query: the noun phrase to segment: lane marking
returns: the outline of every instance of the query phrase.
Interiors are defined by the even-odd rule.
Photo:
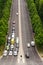
[[[20,5],[20,0],[18,0],[18,10],[19,16],[18,14],[19,18],[19,41],[20,39],[19,44],[20,42],[19,47],[18,59],[17,60],[19,64],[21,60],[23,64],[24,62],[25,64],[25,60],[24,53],[22,43],[22,32],[21,28],[22,30],[21,25],[21,16]],[[22,55],[22,57],[19,56]]]

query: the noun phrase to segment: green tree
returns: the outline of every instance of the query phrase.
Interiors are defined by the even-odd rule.
[[[39,5],[39,16],[41,17],[42,23],[43,21],[43,0],[40,0]]]

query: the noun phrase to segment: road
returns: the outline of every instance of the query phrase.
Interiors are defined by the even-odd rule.
[[[29,55],[30,53],[30,58],[28,59],[26,59],[25,55],[27,52],[27,43],[29,42],[30,43],[33,39],[33,35],[31,22],[29,14],[25,0],[12,0],[11,14],[10,16],[9,23],[10,23],[9,26],[9,34],[11,34],[12,26],[12,22],[15,21],[15,32],[16,36],[19,36],[20,43],[18,44],[20,45],[19,52],[17,57],[11,56],[3,57],[0,61],[0,65],[9,65],[7,64],[12,65],[43,65],[43,63],[37,53],[35,49],[36,48],[30,47],[30,49],[28,49]],[[19,15],[17,16],[16,14],[18,11]],[[22,60],[20,56],[20,55],[22,55]]]

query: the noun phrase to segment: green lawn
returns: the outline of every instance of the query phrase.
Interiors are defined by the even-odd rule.
[[[38,48],[38,51],[41,57],[43,57],[43,49]]]
[[[0,56],[3,54],[4,46],[0,46]]]

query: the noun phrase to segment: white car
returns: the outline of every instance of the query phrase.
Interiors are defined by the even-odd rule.
[[[18,12],[16,14],[18,17]]]
[[[30,48],[30,43],[29,44],[28,42],[27,47]]]
[[[11,56],[13,54],[12,51],[9,51],[9,55]]]
[[[8,53],[6,49],[5,51],[4,49],[3,56],[7,56]]]
[[[10,40],[11,39],[9,35],[8,39]]]
[[[7,47],[7,50],[9,50],[9,45],[5,46]]]
[[[15,38],[15,33],[12,33],[12,38]]]
[[[10,43],[10,41],[11,37],[9,35],[8,39],[8,43]]]
[[[20,38],[16,37],[16,47],[19,48],[19,39]]]
[[[14,35],[14,32],[11,34]]]
[[[11,47],[11,51],[14,47],[14,46],[12,43]]]
[[[13,23],[13,27],[15,27],[15,21],[13,21],[12,25]]]
[[[16,37],[16,43],[19,43],[19,39],[20,38]]]
[[[15,37],[13,33],[12,38],[14,38]]]
[[[14,51],[13,55],[16,56],[18,55],[18,52],[16,51]]]
[[[16,48],[17,53],[19,50],[19,48]]]
[[[34,47],[35,46],[35,42],[33,41],[31,41],[31,46]]]
[[[10,46],[10,43],[8,43],[8,46]]]
[[[15,29],[15,27],[13,27],[12,30],[13,32]]]
[[[13,24],[15,24],[15,21],[13,21]]]
[[[16,43],[16,48],[19,48],[19,43]]]

